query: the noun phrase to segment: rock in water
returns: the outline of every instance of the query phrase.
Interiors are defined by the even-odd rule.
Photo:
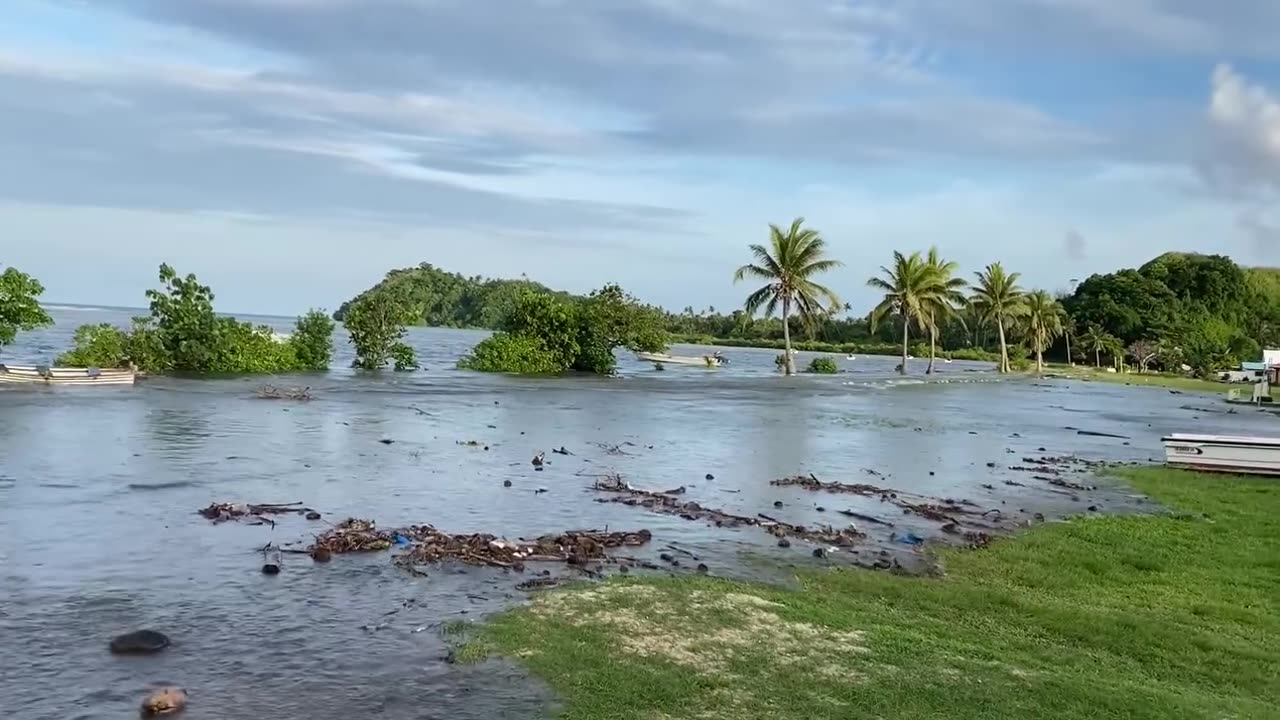
[[[141,709],[144,716],[151,717],[170,714],[180,711],[184,708],[187,702],[187,694],[182,688],[166,687],[154,691],[145,698],[142,704]]]
[[[268,575],[276,575],[280,573],[280,565],[275,562],[267,562],[262,567],[262,573]]]
[[[111,652],[119,654],[146,654],[158,652],[169,646],[170,642],[169,638],[160,632],[149,630],[140,630],[115,637],[110,643]]]

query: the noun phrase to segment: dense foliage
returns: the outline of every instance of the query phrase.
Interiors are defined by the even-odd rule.
[[[794,374],[794,362],[790,354],[791,344],[789,321],[793,308],[802,322],[811,326],[842,304],[836,294],[813,279],[816,275],[839,267],[841,263],[826,256],[826,242],[816,230],[804,227],[804,218],[796,218],[786,230],[770,224],[770,246],[755,244],[748,246],[755,261],[739,267],[734,274],[734,283],[749,278],[766,281],[764,285],[748,295],[744,303],[744,311],[749,318],[762,310],[767,319],[781,310],[784,347],[788,352],[784,355],[786,375]]]
[[[278,339],[270,327],[253,325],[228,316],[218,316],[213,309],[214,295],[209,287],[200,284],[194,275],[179,276],[173,268],[165,264],[160,267],[159,278],[163,287],[145,292],[151,304],[149,316],[135,318],[131,328],[123,329],[107,324],[81,326],[74,333],[74,347],[56,360],[58,365],[86,367],[125,367],[131,365],[148,372],[246,373],[270,373],[326,369],[332,352],[332,323],[324,312],[315,310],[298,319],[294,333],[287,339]]]
[[[342,304],[334,314],[336,320],[344,321],[353,304],[370,295],[393,296],[405,314],[407,324],[443,327],[463,327],[498,329],[517,301],[528,290],[569,299],[569,294],[555,292],[538,283],[529,280],[487,279],[478,276],[468,277],[438,269],[428,263],[422,263],[416,267],[392,270],[376,285],[355,298]]]
[[[0,348],[13,342],[18,331],[29,331],[43,326],[50,325],[53,321],[40,305],[38,299],[45,289],[39,281],[13,267],[8,267],[0,275]]]
[[[459,361],[459,367],[483,371],[531,374],[552,374],[572,370],[610,375],[616,368],[614,348],[624,347],[634,351],[660,351],[667,345],[661,311],[640,303],[617,286],[610,284],[581,300],[527,289],[519,296],[503,320],[500,331],[475,346],[471,354]]]
[[[1175,371],[1184,363],[1203,376],[1259,356],[1262,348],[1280,345],[1280,272],[1271,268],[1242,268],[1225,256],[1168,252],[1135,269],[1092,275],[1062,301],[1081,336],[1075,347],[1100,365],[1103,354],[1118,363],[1131,356],[1137,363]],[[1127,352],[1136,345],[1137,353]]]
[[[834,374],[838,373],[838,366],[835,360],[829,357],[818,357],[812,359],[806,369],[807,372],[818,374]]]
[[[403,342],[407,324],[413,320],[410,309],[401,296],[390,291],[377,291],[363,294],[348,306],[344,315],[344,323],[356,352],[353,367],[370,370],[383,368],[390,363],[398,370],[410,370],[418,367],[413,349]]]

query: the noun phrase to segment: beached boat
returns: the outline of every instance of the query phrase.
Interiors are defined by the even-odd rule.
[[[720,367],[722,360],[712,355],[696,356],[674,356],[663,353],[648,353],[640,352],[636,354],[636,358],[641,361],[665,364],[698,366],[705,367]]]
[[[1280,438],[1186,434],[1174,434],[1162,438],[1166,454],[1166,463],[1171,466],[1184,467],[1199,470],[1251,474],[1280,475]]]
[[[136,380],[136,372],[130,369],[64,368],[51,368],[32,366],[8,366],[0,364],[0,383],[21,384],[95,385],[133,385]]]

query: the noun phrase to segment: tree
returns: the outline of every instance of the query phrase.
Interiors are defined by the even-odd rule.
[[[353,367],[370,370],[383,368],[390,362],[394,362],[397,370],[410,370],[416,365],[412,349],[401,341],[411,317],[402,303],[389,292],[375,292],[363,295],[346,308],[344,323],[356,352]]]
[[[1011,370],[1009,360],[1006,328],[1012,327],[1025,312],[1025,293],[1017,284],[1020,273],[1007,273],[999,261],[988,265],[985,270],[975,273],[977,281],[970,302],[977,308],[980,315],[997,325],[1000,344],[1000,372],[1007,373]]]
[[[767,284],[751,293],[744,302],[744,310],[751,316],[763,309],[766,318],[772,317],[781,304],[787,376],[795,373],[791,350],[789,320],[794,306],[802,320],[809,324],[818,321],[826,312],[824,306],[839,306],[841,302],[835,293],[812,279],[815,275],[839,267],[841,262],[826,257],[826,243],[817,230],[803,227],[803,218],[796,218],[785,231],[776,225],[770,224],[770,247],[754,244],[748,246],[757,262],[740,266],[734,274],[734,283],[749,277],[765,280]]]
[[[881,302],[871,311],[870,322],[873,331],[887,317],[896,316],[901,325],[902,355],[898,373],[906,375],[910,336],[911,322],[928,328],[927,314],[943,303],[949,291],[937,266],[931,264],[918,251],[907,255],[894,251],[892,267],[881,266],[881,276],[873,276],[866,281],[868,286],[884,292]]]
[[[1065,312],[1060,304],[1045,290],[1035,290],[1026,295],[1024,321],[1029,339],[1036,356],[1036,373],[1044,373],[1043,353],[1057,337],[1064,333]]]
[[[1149,340],[1139,340],[1130,344],[1127,350],[1128,355],[1133,358],[1139,369],[1139,373],[1145,373],[1151,362],[1155,360],[1160,353],[1160,350],[1157,343]]]
[[[1092,351],[1095,355],[1095,367],[1100,369],[1100,356],[1103,351],[1107,349],[1109,335],[1097,325],[1089,325],[1085,331],[1078,339],[1083,345],[1087,351]]]
[[[924,299],[924,320],[929,333],[929,362],[925,374],[933,374],[935,365],[939,323],[952,320],[963,323],[959,310],[966,302],[963,291],[967,284],[963,279],[953,276],[959,264],[940,258],[936,246],[929,249],[926,258],[926,262],[935,276],[938,287],[936,292],[929,295]]]
[[[44,292],[44,288],[38,280],[12,267],[7,267],[0,275],[0,349],[13,342],[18,331],[29,331],[54,323],[51,318],[38,302],[38,297]]]
[[[148,289],[145,294],[149,301],[151,318],[161,344],[165,349],[168,367],[153,370],[172,369],[197,372],[207,372],[213,370],[218,352],[218,320],[213,308],[214,295],[210,287],[200,284],[194,274],[179,276],[172,266],[166,263],[160,265],[159,276],[163,289]]]
[[[289,340],[289,344],[293,347],[298,365],[300,369],[315,370],[327,369],[332,353],[332,335],[334,328],[334,323],[327,314],[319,310],[312,310],[297,319],[294,332]]]

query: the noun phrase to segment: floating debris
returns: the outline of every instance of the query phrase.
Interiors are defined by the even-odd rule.
[[[170,639],[162,633],[152,630],[140,630],[121,635],[112,639],[109,646],[111,652],[117,654],[150,654],[158,652],[170,646]]]
[[[596,499],[602,503],[615,503],[642,508],[659,513],[677,516],[687,520],[702,520],[719,527],[734,528],[744,526],[758,527],[779,538],[793,538],[843,547],[852,546],[865,538],[865,534],[859,532],[854,528],[837,529],[830,526],[809,527],[791,524],[762,514],[755,517],[742,516],[711,508],[706,508],[696,502],[685,502],[664,493],[631,488],[620,476],[613,474],[597,480],[591,488],[599,492],[614,493],[613,497]]]
[[[310,516],[312,514],[319,516],[314,510],[303,506],[301,502],[276,504],[226,503],[214,503],[196,512],[215,523],[250,518],[261,523],[274,524],[266,515],[295,514]]]
[[[309,386],[303,387],[279,387],[272,385],[264,385],[257,389],[257,397],[260,399],[282,399],[302,401],[308,401],[313,399]]]
[[[141,709],[143,715],[149,717],[165,715],[181,711],[187,705],[187,694],[184,689],[173,687],[164,687],[151,692],[142,702]]]
[[[544,465],[545,461],[545,453],[539,452],[532,458],[531,463],[534,467],[540,468]]]
[[[574,455],[563,446],[562,445],[560,448],[552,450],[553,454],[558,454],[566,456]]]
[[[632,532],[605,532],[594,530],[579,530],[541,536],[533,540],[506,541],[489,534],[465,534],[453,535],[441,532],[430,526],[414,526],[403,531],[415,540],[405,553],[397,556],[394,561],[401,566],[454,560],[474,565],[483,565],[522,570],[525,562],[562,562],[583,567],[594,561],[608,561],[607,550],[623,547],[637,547],[649,543],[653,535],[647,530]]]

